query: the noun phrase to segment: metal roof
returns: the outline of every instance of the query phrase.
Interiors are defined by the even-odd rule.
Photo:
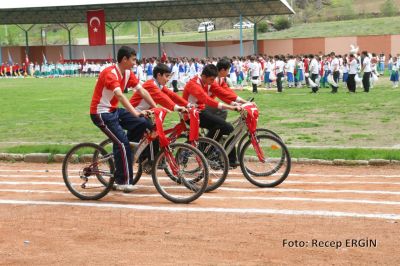
[[[27,1],[22,5],[17,5],[7,4],[0,4],[0,25],[7,24],[31,24],[82,23],[86,23],[86,10],[105,9],[106,22],[112,22],[133,21],[139,19],[144,21],[176,20],[181,19],[199,19],[229,17],[238,17],[240,14],[247,17],[290,14],[295,13],[286,0],[161,0],[139,1],[129,0],[103,1],[103,3],[91,4],[95,1],[82,0],[80,5],[56,6],[48,6],[44,7],[37,1]]]

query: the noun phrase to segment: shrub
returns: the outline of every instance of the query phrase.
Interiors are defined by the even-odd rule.
[[[287,17],[285,17],[281,16],[276,19],[274,23],[274,28],[279,31],[282,30],[287,29],[291,27],[291,23]]]

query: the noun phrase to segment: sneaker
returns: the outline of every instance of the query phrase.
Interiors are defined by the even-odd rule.
[[[127,185],[114,184],[113,187],[114,190],[118,191],[122,191],[124,193],[130,193],[134,191],[137,188],[132,185],[126,184]]]
[[[229,169],[236,169],[239,165],[240,167],[240,163],[238,162],[232,162],[234,163],[229,163]]]

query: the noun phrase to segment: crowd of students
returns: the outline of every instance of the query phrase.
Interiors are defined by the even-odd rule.
[[[100,63],[88,62],[81,64],[80,62],[76,62],[60,63],[62,62],[52,63],[52,62],[40,64],[31,62],[27,64],[23,62],[20,66],[18,63],[14,64],[5,63],[0,65],[0,77],[7,78],[21,78],[26,77],[47,78],[70,77],[93,76],[98,76],[101,71],[113,64],[110,62],[104,62]]]
[[[257,93],[260,86],[264,84],[265,88],[277,87],[277,92],[282,92],[284,87],[292,88],[297,87],[311,87],[311,92],[317,93],[319,88],[332,87],[332,92],[336,93],[341,80],[350,92],[354,92],[357,87],[361,87],[366,91],[373,87],[379,76],[384,74],[386,66],[390,73],[390,79],[393,83],[393,87],[398,87],[400,62],[400,57],[389,55],[387,61],[384,54],[377,55],[373,53],[364,52],[360,54],[351,53],[343,55],[337,55],[333,52],[327,55],[301,55],[297,56],[289,55],[234,57],[228,59],[231,64],[228,75],[228,83],[232,88],[241,89],[245,86],[252,86],[252,92]],[[0,77],[22,77],[31,76],[41,78],[95,76],[114,63],[108,62],[97,63],[87,62],[83,64],[76,62],[58,63],[41,64],[33,63],[18,65],[1,64],[0,69]],[[136,60],[133,70],[139,80],[144,81],[152,79],[154,67],[161,62],[165,63],[172,71],[172,77],[168,84],[175,91],[181,90],[190,79],[201,73],[204,67],[209,64],[216,65],[219,59],[215,57],[201,59],[185,57],[181,58],[149,58],[141,60]]]

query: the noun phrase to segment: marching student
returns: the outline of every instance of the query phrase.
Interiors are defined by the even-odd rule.
[[[290,55],[287,62],[285,66],[287,73],[287,77],[288,87],[291,88],[295,86],[294,74],[295,66],[295,61],[293,56],[291,55]]]
[[[371,70],[372,72],[371,65],[371,60],[369,56],[367,51],[363,51],[361,55],[361,73],[365,73],[363,75],[362,83],[363,83],[364,92],[368,93],[370,88],[370,84]]]
[[[257,62],[255,57],[253,55],[250,59],[250,63],[248,64],[249,70],[249,74],[251,78],[252,86],[252,92],[254,93],[258,93],[258,91],[257,87],[259,83],[260,69],[260,64]]]
[[[178,87],[179,73],[179,68],[176,61],[174,60],[170,63],[172,63],[172,67],[171,72],[172,76],[171,78],[172,82],[171,82],[173,89],[173,90],[175,93],[179,91]]]
[[[347,87],[350,93],[355,93],[356,91],[356,84],[355,77],[358,73],[358,70],[359,64],[354,54],[350,54],[349,57],[348,68],[348,72]]]
[[[391,74],[391,72],[393,63],[393,59],[391,54],[389,54],[388,59],[389,57],[388,62],[388,69]]]
[[[390,78],[390,82],[391,80],[393,84],[393,88],[398,88],[399,80],[399,63],[397,57],[393,57],[393,61],[391,74]]]
[[[284,77],[284,72],[285,62],[283,61],[284,57],[283,54],[281,57],[277,55],[275,57],[275,67],[274,71],[276,72],[276,76],[277,80],[276,79],[277,87],[277,93],[281,93],[283,89],[282,80]]]
[[[315,93],[318,92],[319,88],[317,80],[318,77],[320,72],[319,68],[319,64],[317,60],[313,54],[312,53],[309,57],[311,61],[310,60],[309,69],[310,73],[312,82],[316,84],[316,86],[311,86],[311,93]]]
[[[339,59],[336,56],[334,52],[331,52],[330,56],[331,60],[330,69],[333,76],[333,81],[337,84],[330,84],[332,89],[331,93],[337,93],[338,89],[338,86],[337,86],[339,82],[340,73],[339,69],[340,65]]]
[[[271,88],[271,84],[270,75],[272,71],[272,68],[271,57],[266,57],[266,59],[264,71],[264,80],[265,88]]]
[[[299,56],[297,57],[296,66],[296,75],[297,87],[300,88],[301,88],[304,83],[304,64],[302,59],[301,56]]]
[[[380,75],[383,75],[385,70],[385,62],[386,58],[383,52],[382,52],[379,57],[379,61],[378,70]]]
[[[349,68],[347,59],[346,56],[343,60],[342,70],[343,74],[343,75],[342,79],[343,83],[347,83],[348,77]]]

